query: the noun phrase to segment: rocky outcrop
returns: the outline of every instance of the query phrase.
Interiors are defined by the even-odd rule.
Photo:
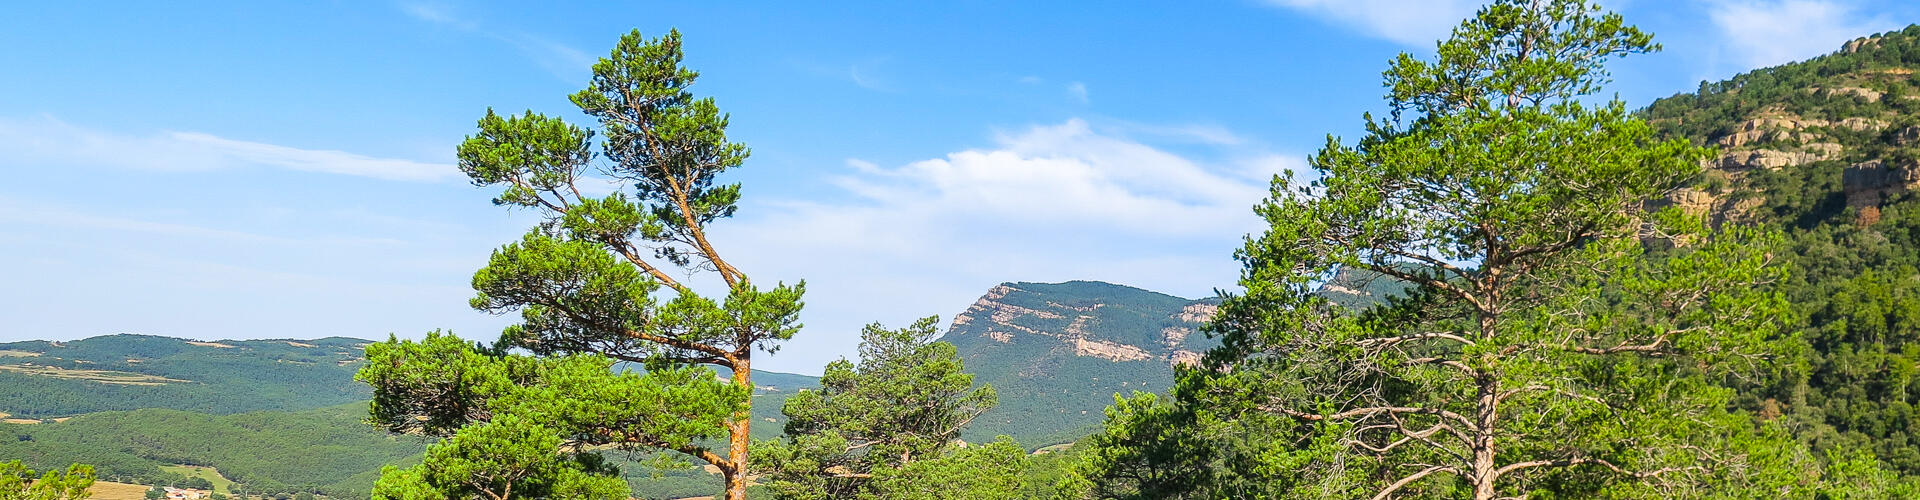
[[[1174,317],[1182,321],[1193,323],[1205,323],[1211,320],[1217,312],[1218,306],[1214,304],[1196,303],[1185,307]]]
[[[1715,141],[1717,145],[1729,148],[1738,148],[1750,144],[1770,141],[1800,143],[1810,142],[1818,139],[1819,135],[1802,131],[1811,127],[1826,127],[1830,123],[1824,120],[1805,119],[1790,115],[1781,115],[1756,118],[1745,122],[1734,132]]]
[[[1177,346],[1181,344],[1187,336],[1192,334],[1195,331],[1191,328],[1185,327],[1171,326],[1162,329],[1163,334],[1162,343],[1168,346]]]
[[[1828,97],[1853,96],[1861,98],[1870,103],[1879,102],[1883,97],[1883,93],[1872,89],[1860,87],[1836,87],[1832,88],[1812,87],[1806,90],[1817,95],[1824,95]]]
[[[1897,146],[1910,146],[1920,141],[1920,126],[1907,126],[1895,131],[1889,132],[1888,141]]]
[[[1865,37],[1859,38],[1846,42],[1841,49],[1841,53],[1854,53],[1864,48],[1876,47],[1880,43],[1881,37],[1873,36],[1875,37]]]
[[[1843,173],[1842,182],[1848,205],[1856,207],[1878,206],[1892,196],[1920,189],[1920,162],[1908,161],[1893,163],[1876,159],[1850,166]]]
[[[1117,339],[1102,330],[1102,319],[1107,313],[1127,314],[1128,306],[1121,306],[1119,311],[1111,311],[1109,303],[1086,300],[1033,300],[1036,293],[1044,297],[1048,284],[1003,284],[993,288],[953,319],[949,335],[962,334],[984,339],[993,344],[1015,344],[1020,349],[1050,348],[1079,357],[1091,357],[1115,361],[1133,361],[1159,359],[1172,363],[1186,357],[1173,354],[1186,347],[1186,339],[1217,312],[1217,305],[1203,302],[1190,302],[1176,310],[1163,309],[1152,316],[1176,320],[1172,326],[1155,326],[1159,334],[1144,338]],[[1034,291],[1016,285],[1032,286]]]
[[[1074,353],[1079,356],[1095,357],[1115,361],[1127,361],[1144,360],[1153,357],[1144,350],[1135,346],[1104,341],[1075,338],[1073,341]]]
[[[1836,123],[1837,126],[1857,131],[1874,131],[1886,128],[1890,124],[1886,121],[1872,118],[1860,117],[1849,117]]]
[[[1725,152],[1712,167],[1724,170],[1748,170],[1752,169],[1775,170],[1828,159],[1826,155],[1813,152],[1793,152],[1763,149],[1739,150]]]

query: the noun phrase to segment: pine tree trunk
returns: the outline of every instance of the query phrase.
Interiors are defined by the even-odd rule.
[[[750,431],[751,419],[750,410],[743,410],[733,416],[733,420],[730,424],[730,439],[729,460],[734,466],[729,470],[723,470],[726,485],[725,498],[729,500],[746,500],[748,461],[748,449],[751,439]],[[750,362],[746,354],[742,354],[734,361],[732,380],[735,385],[745,388],[750,394],[754,387],[751,382]]]

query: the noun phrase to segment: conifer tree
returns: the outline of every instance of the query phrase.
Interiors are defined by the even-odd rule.
[[[95,472],[91,465],[74,464],[63,470],[50,470],[36,477],[37,472],[29,468],[18,459],[5,462],[0,462],[0,500],[81,500],[91,497],[90,489],[95,481]]]
[[[1244,293],[1227,297],[1207,331],[1223,340],[1196,368],[1183,370],[1170,399],[1142,395],[1111,408],[1107,430],[1094,437],[1073,489],[1084,496],[1131,498],[1630,498],[1812,496],[1819,464],[1776,427],[1755,428],[1751,417],[1728,410],[1732,391],[1716,382],[1752,374],[1771,359],[1787,313],[1783,297],[1769,286],[1784,277],[1778,234],[1749,228],[1714,229],[1674,208],[1648,208],[1695,176],[1708,152],[1683,140],[1661,140],[1620,102],[1592,99],[1607,81],[1604,62],[1657,49],[1650,36],[1583,0],[1500,0],[1458,26],[1430,61],[1400,54],[1384,74],[1391,114],[1367,118],[1366,135],[1351,146],[1331,137],[1310,163],[1319,178],[1310,182],[1276,176],[1269,199],[1255,209],[1269,227],[1239,250]],[[1337,306],[1316,293],[1319,284],[1342,268],[1412,284],[1407,295],[1363,310]]]
[[[963,478],[983,495],[1009,495],[1017,487],[1021,461],[1002,461],[1001,469],[964,466],[1011,452],[1013,457],[1025,456],[1010,440],[957,451],[959,434],[970,421],[996,404],[997,395],[991,386],[975,387],[952,343],[937,341],[937,317],[926,317],[903,329],[888,329],[876,323],[863,328],[858,362],[840,359],[827,365],[818,388],[788,398],[782,411],[788,418],[784,439],[765,443],[755,467],[766,472],[768,488],[780,498],[801,499],[862,498],[894,498],[913,488],[926,486],[916,477],[945,474]],[[958,496],[965,488],[950,480],[946,489],[927,490]],[[972,472],[953,472],[958,467]]]
[[[597,132],[543,114],[501,115],[489,110],[458,150],[459,166],[476,185],[502,188],[495,204],[536,213],[542,220],[520,240],[499,248],[473,278],[475,308],[495,313],[520,312],[521,319],[490,346],[468,344],[450,336],[432,335],[423,342],[394,340],[368,347],[369,364],[358,377],[374,386],[373,421],[395,431],[454,436],[436,450],[447,454],[413,469],[388,471],[382,491],[433,491],[456,498],[474,491],[507,491],[511,485],[553,485],[573,481],[553,474],[609,474],[586,465],[593,450],[650,448],[676,451],[719,468],[728,500],[745,498],[750,425],[751,359],[756,351],[771,352],[796,332],[804,284],[761,287],[725,258],[708,237],[708,224],[735,214],[741,185],[720,183],[719,175],[744,163],[750,151],[726,136],[729,119],[710,98],[697,98],[688,90],[700,74],[684,67],[680,33],[647,40],[636,31],[622,37],[610,54],[594,65],[591,85],[570,97],[583,113],[599,121]],[[466,462],[469,451],[492,448],[570,454],[568,461]],[[500,480],[476,486],[450,472],[477,467],[524,468],[525,477],[498,469]],[[710,275],[725,297],[704,297],[685,279]],[[561,496],[622,497],[594,484]],[[619,192],[594,197],[592,186],[609,178],[623,186]],[[611,372],[615,360],[645,366],[645,374]],[[541,496],[521,488],[515,496]]]

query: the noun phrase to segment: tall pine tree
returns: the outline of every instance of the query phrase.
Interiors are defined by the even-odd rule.
[[[477,185],[503,188],[495,204],[539,213],[542,221],[522,238],[495,251],[487,266],[474,274],[474,308],[499,313],[518,311],[522,319],[491,346],[469,345],[450,336],[431,336],[424,342],[394,340],[368,347],[368,364],[359,377],[374,386],[373,419],[391,430],[453,436],[430,461],[414,469],[390,471],[381,481],[385,491],[465,496],[474,491],[505,491],[513,486],[572,485],[563,496],[619,495],[579,476],[611,473],[593,465],[593,450],[647,448],[676,451],[715,466],[724,478],[726,499],[745,499],[750,424],[751,360],[755,351],[771,352],[796,332],[804,284],[759,288],[708,239],[707,225],[735,214],[741,186],[717,182],[717,175],[743,164],[749,149],[726,138],[728,119],[710,98],[697,98],[688,90],[699,75],[683,66],[680,33],[649,40],[636,31],[623,37],[609,55],[594,65],[591,86],[570,97],[582,112],[600,122],[597,153],[593,131],[535,112],[505,117],[488,110],[476,133],[458,147],[459,166]],[[541,450],[570,454],[572,459],[550,461],[464,460],[495,447],[522,455]],[[718,300],[701,295],[681,279],[703,270],[727,293]],[[624,191],[592,197],[595,172],[620,183]],[[645,365],[645,375],[609,370],[615,360]],[[500,479],[478,486],[469,484],[490,466]],[[725,380],[717,379],[713,368],[725,369]]]
[[[1244,294],[1228,297],[1208,330],[1224,342],[1196,368],[1182,371],[1171,399],[1140,396],[1111,409],[1107,431],[1094,437],[1074,489],[1087,496],[1134,498],[1413,498],[1811,496],[1818,463],[1777,429],[1754,427],[1752,418],[1728,410],[1731,391],[1716,382],[1753,373],[1769,359],[1787,307],[1770,285],[1783,277],[1778,234],[1736,227],[1717,232],[1676,210],[1648,208],[1697,174],[1707,152],[1682,140],[1660,140],[1620,102],[1590,98],[1607,83],[1606,61],[1658,49],[1648,35],[1583,0],[1501,0],[1489,5],[1458,27],[1430,61],[1402,53],[1384,74],[1391,114],[1367,119],[1366,136],[1350,146],[1332,137],[1310,161],[1319,178],[1307,183],[1277,176],[1269,199],[1256,209],[1270,227],[1239,250]],[[1339,307],[1314,292],[1339,269],[1358,270],[1414,285],[1407,295],[1364,310]]]

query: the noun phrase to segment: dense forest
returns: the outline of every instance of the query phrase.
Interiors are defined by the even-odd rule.
[[[1699,207],[1730,223],[1778,227],[1790,237],[1793,272],[1780,288],[1794,306],[1794,336],[1782,341],[1801,343],[1798,356],[1777,361],[1775,378],[1750,386],[1746,404],[1765,418],[1787,418],[1798,434],[1821,450],[1865,445],[1881,460],[1905,474],[1920,474],[1920,423],[1912,406],[1920,401],[1920,388],[1913,385],[1920,360],[1920,198],[1913,193],[1920,159],[1920,84],[1912,76],[1920,66],[1920,26],[1855,40],[1837,53],[1802,62],[1757,70],[1652,104],[1641,113],[1665,134],[1723,148],[1723,158],[1759,154],[1794,158],[1792,164],[1751,167],[1725,160],[1704,174],[1692,197],[1706,199]]]
[[[61,343],[36,341],[0,344],[0,410],[20,418],[56,418],[103,411],[163,408],[220,414],[268,410],[300,410],[366,400],[370,391],[350,381],[367,340],[337,338],[306,340],[255,340],[189,343],[180,339],[141,335],[111,335]]]
[[[1659,50],[1651,35],[1585,1],[1496,1],[1463,23],[1429,60],[1404,54],[1384,74],[1391,114],[1366,117],[1367,135],[1351,143],[1332,138],[1312,160],[1318,179],[1279,178],[1257,212],[1268,225],[1234,254],[1244,266],[1239,288],[1200,302],[1102,283],[1006,283],[961,315],[942,339],[932,317],[898,328],[867,326],[858,358],[829,363],[822,379],[731,371],[790,336],[803,285],[756,288],[702,239],[705,225],[731,214],[740,188],[712,180],[745,157],[711,100],[691,97],[677,37],[626,36],[574,101],[614,136],[604,155],[642,184],[641,197],[586,198],[566,188],[594,154],[586,130],[543,115],[486,116],[461,150],[463,170],[478,183],[502,188],[500,202],[540,210],[548,218],[477,273],[475,308],[524,316],[494,344],[435,334],[419,341],[240,344],[276,370],[243,363],[220,368],[178,360],[224,348],[137,337],[116,351],[80,342],[0,344],[0,387],[4,409],[31,418],[80,415],[60,423],[0,426],[0,455],[42,470],[85,461],[103,477],[176,482],[159,465],[207,465],[255,489],[361,498],[525,497],[612,498],[723,494],[731,498],[1913,498],[1920,487],[1920,143],[1920,26],[1856,39],[1829,56],[1745,73],[1631,110],[1623,102],[1590,102],[1609,83],[1605,63]],[[733,290],[726,298],[700,297],[630,250],[658,244],[657,262],[714,272]],[[263,412],[355,370],[367,384],[309,400],[375,401],[296,412]],[[147,375],[165,380],[118,385],[22,371],[47,368]],[[262,384],[256,393],[223,395],[195,387],[236,382],[234,365]]]

